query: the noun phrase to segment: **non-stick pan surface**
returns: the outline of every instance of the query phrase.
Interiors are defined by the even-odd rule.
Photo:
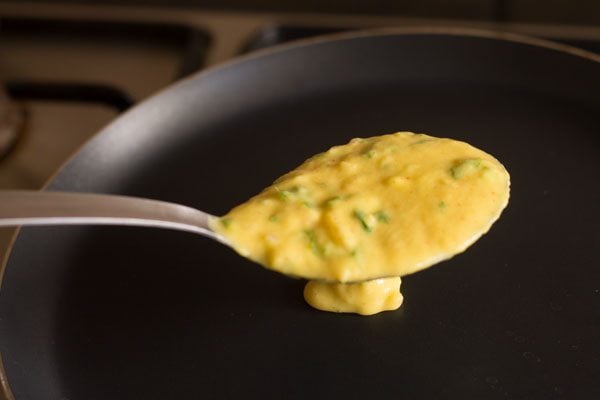
[[[309,156],[354,137],[408,130],[467,141],[497,156],[513,175],[511,204],[494,228],[468,251],[445,263],[402,280],[405,303],[399,311],[364,317],[317,312],[302,302],[302,282],[268,272],[210,240],[179,232],[117,227],[51,227],[22,229],[6,266],[0,298],[0,346],[8,383],[17,399],[198,399],[202,398],[319,399],[600,399],[600,271],[598,267],[600,64],[598,58],[527,40],[484,33],[422,29],[363,34],[281,48],[220,67],[177,84],[119,118],[82,149],[56,176],[49,189],[119,193],[176,201],[218,214],[241,202]]]

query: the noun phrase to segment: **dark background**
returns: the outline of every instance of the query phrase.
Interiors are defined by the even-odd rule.
[[[61,0],[61,3],[128,5],[177,6],[244,11],[316,12],[329,13],[386,15],[431,18],[466,19],[475,20],[572,24],[600,24],[600,0],[394,0],[283,0]],[[52,3],[47,0],[34,0],[31,2]]]

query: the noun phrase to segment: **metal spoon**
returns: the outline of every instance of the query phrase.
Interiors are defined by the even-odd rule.
[[[0,226],[43,225],[83,225],[87,224],[102,225],[122,225],[152,227],[179,230],[200,234],[228,245],[226,239],[214,232],[210,226],[210,221],[217,217],[187,206],[163,201],[132,197],[115,195],[63,192],[37,191],[0,191]]]
[[[179,204],[143,198],[115,195],[89,193],[13,190],[6,191],[0,190],[0,227],[35,225],[122,225],[160,228],[192,232],[216,240],[231,247],[230,243],[222,236],[212,230],[209,222],[217,217],[199,210]],[[376,280],[392,276],[372,277]],[[325,282],[338,282],[328,280],[316,279]],[[354,283],[363,281],[348,281],[347,283]]]

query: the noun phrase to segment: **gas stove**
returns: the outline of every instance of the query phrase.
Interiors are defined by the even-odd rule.
[[[162,8],[158,7],[20,3],[0,3],[0,77],[4,89],[0,93],[0,189],[39,189],[71,154],[94,134],[127,109],[175,81],[207,67],[224,62],[242,54],[291,41],[325,34],[359,29],[417,25],[469,27],[514,32],[559,41],[600,53],[600,27],[509,23],[492,21],[424,19],[398,17],[324,14],[215,11],[195,8]],[[12,230],[0,230],[0,259],[11,234]]]

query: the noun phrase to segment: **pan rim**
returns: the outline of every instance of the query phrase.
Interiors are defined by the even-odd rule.
[[[421,26],[376,28],[372,29],[362,29],[345,32],[333,33],[276,45],[271,47],[235,57],[228,61],[211,66],[170,84],[148,97],[118,116],[90,137],[76,149],[70,155],[52,174],[46,181],[40,190],[45,190],[82,150],[114,124],[141,107],[143,107],[150,101],[193,80],[198,79],[255,59],[315,45],[374,37],[421,35],[436,35],[459,36],[510,42],[556,51],[595,62],[600,64],[600,54],[595,53],[572,46],[548,40],[506,31],[462,27],[421,25]],[[5,253],[0,261],[0,290],[2,290],[4,274],[8,265],[10,257],[19,235],[21,228],[16,228],[11,237]],[[1,352],[0,355],[0,399],[15,400],[9,384]]]

